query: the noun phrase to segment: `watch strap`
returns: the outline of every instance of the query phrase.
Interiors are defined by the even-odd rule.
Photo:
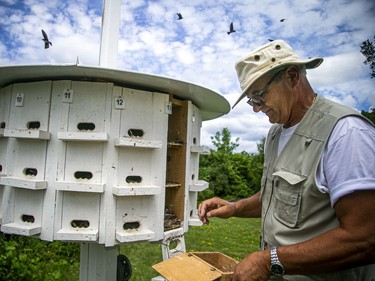
[[[270,250],[271,260],[271,264],[276,263],[280,263],[277,253],[277,247],[273,246],[272,246]]]
[[[277,247],[274,247],[274,246],[270,248],[270,253],[271,265],[270,270],[271,274],[276,276],[280,276],[284,275],[285,271],[285,270],[278,257],[277,251]]]

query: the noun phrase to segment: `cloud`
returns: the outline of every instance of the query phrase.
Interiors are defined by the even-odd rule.
[[[316,80],[318,86],[323,86],[335,84],[344,81],[354,81],[359,78],[363,76],[366,68],[363,62],[364,58],[359,51],[355,52],[337,54],[324,58],[324,61],[321,66],[317,69],[312,71],[314,80]]]

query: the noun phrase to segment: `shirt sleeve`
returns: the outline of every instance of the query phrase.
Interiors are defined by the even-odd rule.
[[[360,190],[375,190],[375,128],[368,122],[358,117],[349,116],[338,121],[327,143],[317,170],[316,182],[320,191],[329,194],[332,207],[342,197],[353,192]]]

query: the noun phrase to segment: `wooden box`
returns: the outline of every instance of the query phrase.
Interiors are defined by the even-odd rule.
[[[237,261],[226,255],[219,252],[193,252],[189,253],[184,253],[154,265],[153,268],[169,281],[184,281],[188,280],[201,281],[209,281],[213,280],[218,281],[230,281],[232,277],[234,269],[237,264]]]

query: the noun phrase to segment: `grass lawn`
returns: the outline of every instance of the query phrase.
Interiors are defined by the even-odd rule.
[[[199,227],[190,227],[189,230],[185,235],[186,250],[189,252],[195,251],[200,252],[221,252],[237,260],[241,260],[250,252],[259,250],[259,241],[260,219],[231,218],[226,220],[222,219],[212,218],[210,224]],[[120,252],[128,257],[132,265],[132,274],[131,281],[148,281],[159,275],[156,271],[152,269],[152,265],[162,261],[161,243],[138,242],[140,243],[134,243],[122,244],[120,247]]]

